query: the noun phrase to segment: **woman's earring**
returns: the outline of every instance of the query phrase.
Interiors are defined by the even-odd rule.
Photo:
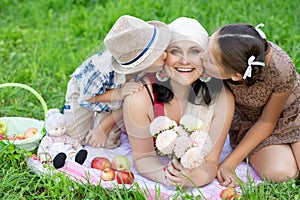
[[[156,72],[156,76],[157,80],[159,80],[161,82],[166,82],[169,78],[169,77],[165,70],[163,69],[160,71]]]
[[[207,81],[208,83],[211,79],[211,77],[199,77],[199,80],[206,83]]]

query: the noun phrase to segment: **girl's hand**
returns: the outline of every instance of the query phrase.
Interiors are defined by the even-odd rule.
[[[233,170],[232,167],[224,166],[221,164],[217,172],[217,178],[220,184],[221,185],[227,187],[235,187],[239,186],[238,182],[237,181],[236,176],[233,172],[234,168]]]
[[[189,176],[190,170],[183,167],[179,161],[175,159],[174,159],[166,166],[165,175],[166,173],[166,178],[169,183],[173,185],[186,185],[184,184],[189,181],[190,177]]]

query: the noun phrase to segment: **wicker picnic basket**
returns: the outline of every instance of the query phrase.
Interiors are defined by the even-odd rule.
[[[30,138],[26,139],[18,140],[19,139],[11,140],[1,140],[5,143],[8,144],[13,143],[16,147],[24,149],[31,151],[37,148],[44,134],[45,134],[44,125],[45,124],[43,120],[38,120],[33,118],[19,117],[0,117],[0,121],[3,121],[7,127],[7,136],[11,136],[15,135],[19,133],[23,134],[28,128],[36,128],[39,132],[34,136]],[[0,84],[0,90],[1,88],[10,87],[16,87],[24,89],[29,91],[38,99],[41,104],[43,108],[44,114],[44,118],[45,118],[47,110],[47,106],[44,100],[40,94],[35,90],[29,86],[24,84],[18,83],[3,83],[5,84]]]

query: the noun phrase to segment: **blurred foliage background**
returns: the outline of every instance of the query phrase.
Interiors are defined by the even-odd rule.
[[[300,4],[299,0],[287,0],[283,2],[279,0],[194,0],[185,1],[181,0],[170,1],[166,0],[49,0],[45,1],[27,0],[0,0],[0,83],[15,82],[27,84],[35,89],[43,96],[49,107],[61,107],[64,103],[64,99],[67,83],[72,73],[87,57],[103,49],[102,41],[118,17],[125,14],[133,15],[144,20],[160,20],[168,23],[181,15],[198,19],[210,34],[219,27],[226,24],[240,22],[248,23],[255,25],[263,22],[266,26],[261,29],[266,33],[268,39],[278,44],[290,55],[297,67],[298,73],[300,69]],[[15,115],[21,115],[43,117],[41,106],[34,96],[23,90],[9,88],[0,90],[0,116]]]

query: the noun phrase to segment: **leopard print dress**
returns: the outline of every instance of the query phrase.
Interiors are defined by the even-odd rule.
[[[293,89],[285,105],[274,130],[272,134],[261,142],[249,155],[250,156],[266,146],[280,144],[286,144],[300,141],[300,76],[296,71],[296,69],[290,57],[279,47],[273,43],[270,44],[273,50],[270,65],[266,69],[266,77],[263,82],[259,82],[249,87],[242,85],[233,84],[229,82],[227,82],[235,97],[235,112],[230,131],[230,145],[234,148],[238,145],[248,131],[258,119],[262,113],[263,109],[272,93],[281,93],[293,87]]]

